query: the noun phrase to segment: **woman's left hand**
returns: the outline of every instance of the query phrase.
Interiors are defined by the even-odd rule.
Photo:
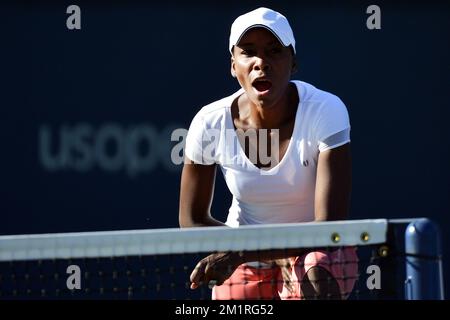
[[[222,285],[232,274],[235,270],[240,264],[239,260],[240,261],[238,253],[232,252],[225,253],[218,253],[212,254],[199,261],[190,276],[191,285],[190,288],[195,289],[203,284],[208,284],[212,282],[216,285]]]

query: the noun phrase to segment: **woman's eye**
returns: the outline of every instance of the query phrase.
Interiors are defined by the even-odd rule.
[[[277,47],[276,48],[272,48],[271,51],[271,53],[276,54],[281,52],[281,48]]]
[[[247,56],[251,56],[255,54],[254,53],[252,50],[244,50],[240,53]]]

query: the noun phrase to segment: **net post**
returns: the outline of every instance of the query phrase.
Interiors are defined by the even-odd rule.
[[[405,296],[407,300],[444,300],[442,263],[442,256],[441,237],[439,229],[436,223],[426,218],[422,218],[412,221],[407,227],[405,233],[406,269]]]

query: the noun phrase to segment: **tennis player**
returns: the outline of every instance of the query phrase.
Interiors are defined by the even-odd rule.
[[[289,23],[285,16],[268,8],[259,8],[240,16],[232,23],[228,49],[231,55],[231,74],[239,82],[241,89],[231,95],[201,108],[192,121],[186,138],[185,159],[181,180],[179,220],[181,227],[224,226],[236,227],[253,224],[312,222],[346,219],[348,215],[351,186],[350,124],[346,106],[338,97],[302,81],[290,80],[297,69],[295,39]],[[211,282],[215,283],[212,294],[214,299],[340,299],[347,297],[353,288],[357,273],[357,257],[354,247],[332,250],[320,249],[278,250],[256,253],[219,253],[210,255],[199,262],[190,277],[192,289]],[[213,218],[210,213],[217,165],[220,167],[233,198],[225,224]]]

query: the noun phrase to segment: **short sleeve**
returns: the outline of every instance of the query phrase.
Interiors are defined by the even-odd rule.
[[[215,143],[217,139],[213,133],[214,129],[207,129],[205,123],[204,119],[200,111],[193,119],[190,125],[186,139],[185,149],[184,152],[187,157],[194,162],[199,164],[210,165],[216,163],[215,155],[216,151],[215,147]]]
[[[350,128],[348,128],[341,131],[330,136],[322,141],[319,142],[319,146],[318,147],[320,152],[338,147],[350,142]]]
[[[315,135],[319,151],[323,151],[329,149],[342,145],[350,141],[350,122],[347,109],[344,103],[336,96],[332,96],[321,105],[321,108],[317,118],[315,129]]]

